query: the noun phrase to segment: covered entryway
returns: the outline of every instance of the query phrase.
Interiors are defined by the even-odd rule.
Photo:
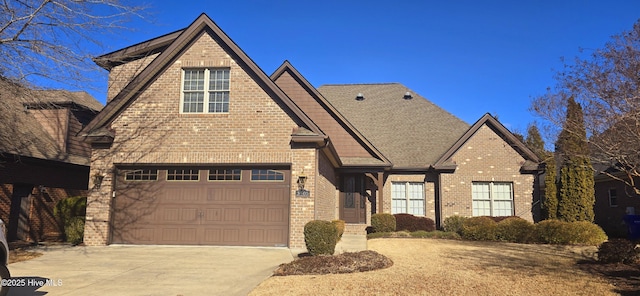
[[[122,168],[118,170],[113,210],[112,243],[135,244],[202,245],[269,246],[288,246],[290,185],[290,168],[259,167],[249,168],[182,168]]]
[[[360,175],[346,175],[342,178],[340,194],[340,217],[347,223],[366,223],[366,196],[364,192],[364,176]]]

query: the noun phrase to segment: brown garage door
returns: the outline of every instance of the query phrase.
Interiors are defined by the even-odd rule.
[[[112,243],[137,244],[223,245],[254,246],[288,246],[289,206],[289,185],[290,171],[285,168],[160,168],[119,169],[114,200]]]

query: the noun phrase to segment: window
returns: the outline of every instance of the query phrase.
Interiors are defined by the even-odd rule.
[[[137,170],[130,170],[124,171],[125,179],[127,181],[153,181],[157,180],[158,174],[156,169],[139,169]]]
[[[472,198],[473,216],[494,216],[498,217],[503,216],[513,216],[513,207],[512,184],[504,182],[472,182]]]
[[[183,75],[182,98],[182,113],[225,113],[229,112],[229,78],[230,76],[228,68],[208,68],[206,69],[185,69]]]
[[[392,182],[392,214],[402,213],[406,213],[414,215],[423,216],[425,215],[424,183],[406,182]]]
[[[617,190],[614,188],[608,190],[609,197],[609,201],[610,207],[616,207],[618,206],[617,201]]]
[[[167,170],[167,180],[170,181],[195,181],[199,180],[199,170],[185,169],[169,169],[171,170]]]
[[[241,179],[241,169],[211,169],[213,170],[209,170],[209,175],[208,180],[213,181],[240,181]]]
[[[253,169],[251,172],[251,181],[283,181],[284,179],[284,173],[276,170],[266,169]]]

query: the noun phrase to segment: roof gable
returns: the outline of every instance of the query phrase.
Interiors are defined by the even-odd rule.
[[[537,170],[539,159],[532,151],[495,118],[488,113],[486,113],[463,134],[440,158],[434,165],[435,168],[442,168],[456,166],[453,164],[449,163],[450,158],[483,126],[487,126],[492,130],[506,142],[527,161],[523,165],[522,170],[531,171]]]
[[[348,121],[393,163],[393,169],[427,170],[470,126],[466,123],[399,83],[378,83],[376,84],[355,84],[323,85],[317,89]],[[363,94],[361,99],[356,98],[358,94]],[[403,97],[409,91],[410,97]]]
[[[310,105],[302,96],[292,93],[297,90],[290,90],[289,96],[302,108],[312,109],[305,112],[330,136],[334,136],[331,139],[334,146],[340,144],[336,142],[354,141],[359,147],[335,147],[338,152],[341,161],[341,165],[351,166],[366,165],[377,165],[390,166],[389,160],[354,127],[351,124],[342,114],[323,97],[289,61],[285,60],[282,65],[269,77],[274,81],[282,88],[286,88],[282,81],[285,76],[291,77],[300,89],[310,96],[319,105],[322,110],[318,110],[317,105]],[[360,149],[363,149],[365,154],[359,153]],[[339,130],[335,130],[336,124],[339,125]],[[350,137],[346,140],[342,137]]]
[[[144,46],[148,46],[152,50],[163,48],[159,55],[124,87],[81,132],[82,135],[90,136],[94,133],[99,133],[136,99],[156,78],[196,40],[203,34],[208,34],[226,51],[237,61],[238,65],[257,82],[264,91],[286,111],[299,126],[312,132],[311,133],[297,134],[295,139],[304,141],[304,138],[310,138],[314,141],[326,137],[315,123],[311,121],[307,115],[302,112],[270,78],[207,16],[204,12],[187,28],[115,52],[107,55],[114,56],[127,53],[139,54],[143,52]]]

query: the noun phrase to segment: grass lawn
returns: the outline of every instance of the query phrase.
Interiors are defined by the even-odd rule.
[[[429,239],[384,238],[368,240],[369,248],[390,258],[395,263],[390,268],[367,272],[344,274],[281,276],[269,278],[252,291],[250,295],[447,295],[617,295],[615,286],[609,284],[605,278],[583,271],[576,263],[581,260],[591,260],[597,250],[595,247],[582,247],[538,245]]]

